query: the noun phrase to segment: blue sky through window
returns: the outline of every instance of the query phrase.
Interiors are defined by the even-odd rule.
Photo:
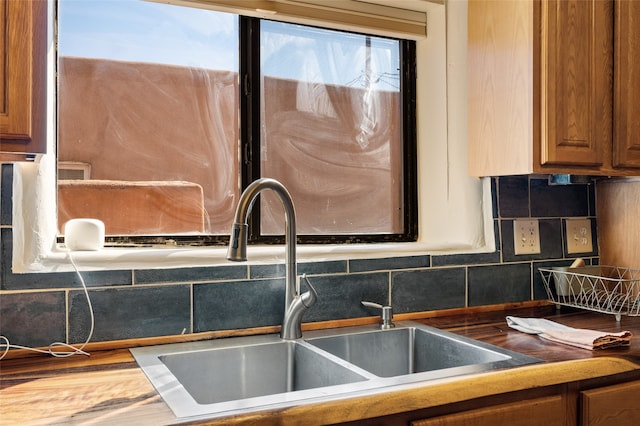
[[[210,10],[137,0],[59,0],[59,55],[176,65],[221,70],[238,71],[238,19],[235,15]],[[288,79],[364,87],[370,81],[372,89],[399,90],[399,44],[397,40],[370,37],[366,48],[366,36],[276,22],[265,22],[266,40],[265,52],[273,52],[272,56],[262,58],[262,70],[264,74]]]
[[[150,2],[126,0],[60,0],[59,5],[59,55],[157,63],[237,71],[238,67],[238,42],[237,19],[235,15],[200,9]]]

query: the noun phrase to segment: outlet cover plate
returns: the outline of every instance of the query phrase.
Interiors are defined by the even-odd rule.
[[[515,255],[532,254],[537,254],[541,253],[540,244],[539,227],[539,223],[537,219],[516,219],[514,222],[514,249]]]
[[[589,253],[593,251],[593,245],[591,227],[591,219],[566,219],[566,230],[567,252],[569,254],[584,253]]]

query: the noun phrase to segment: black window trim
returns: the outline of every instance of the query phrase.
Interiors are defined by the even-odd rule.
[[[316,235],[297,234],[297,241],[302,244],[347,244],[393,242],[415,242],[418,236],[417,161],[416,104],[416,50],[414,40],[400,40],[400,60],[402,72],[400,82],[402,127],[403,131],[403,172],[404,228],[403,233]],[[247,168],[242,174],[242,189],[246,188],[251,182],[260,177],[260,158],[254,159],[251,154],[260,151],[260,82],[260,22],[265,19],[241,17],[241,42],[246,41],[250,45],[241,47],[242,54],[244,48],[259,46],[251,55],[244,54],[240,64],[240,75],[243,75],[242,81],[250,86],[242,90],[241,107],[241,118],[258,117],[258,120],[245,121],[241,129],[241,145],[249,147],[240,150],[243,156],[242,162]],[[250,214],[249,229],[249,242],[261,244],[284,244],[284,235],[260,235],[260,203],[256,201]]]
[[[297,241],[302,244],[344,244],[402,242],[416,242],[418,237],[417,126],[416,117],[416,45],[414,40],[398,39],[400,43],[400,61],[402,71],[400,81],[402,127],[403,131],[403,173],[404,229],[402,233],[318,235],[297,235]],[[261,81],[260,64],[260,22],[265,19],[239,15],[239,38],[240,42],[239,69],[240,109],[239,113],[240,157],[240,175],[241,191],[260,176],[260,158],[253,155],[260,152],[260,85]],[[105,236],[105,246],[149,246],[164,245],[187,246],[205,246],[226,245],[229,239],[228,235],[197,234],[199,235],[149,235]],[[253,244],[284,244],[284,235],[266,236],[260,234],[260,202],[255,202],[250,214],[249,227],[249,242]],[[62,243],[63,237],[59,236],[57,241]]]

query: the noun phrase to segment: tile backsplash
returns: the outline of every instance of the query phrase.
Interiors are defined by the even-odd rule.
[[[526,301],[547,298],[537,267],[569,265],[577,255],[567,255],[563,231],[567,217],[590,218],[594,237],[594,252],[579,255],[593,262],[598,262],[594,185],[549,186],[545,177],[512,176],[492,179],[493,206],[497,251],[492,253],[393,257],[300,263],[298,273],[307,273],[318,292],[318,302],[304,316],[305,322],[372,316],[379,313],[360,305],[361,299],[387,304],[390,296],[395,314]],[[95,317],[94,342],[276,325],[280,324],[284,307],[284,265],[253,265],[249,264],[149,270],[144,269],[86,272],[82,274],[87,284]],[[84,341],[89,332],[90,318],[86,297],[74,272],[15,274],[11,273],[12,251],[12,165],[3,164],[0,187],[0,333],[16,344],[28,346],[45,346],[54,341],[77,343]],[[539,218],[541,255],[514,255],[513,222],[515,218]]]

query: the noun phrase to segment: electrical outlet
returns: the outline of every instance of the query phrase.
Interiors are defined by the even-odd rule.
[[[566,230],[567,252],[568,254],[583,253],[593,252],[593,247],[591,227],[591,219],[566,219]]]
[[[538,219],[519,219],[514,221],[514,247],[516,255],[529,254],[537,254],[541,252],[540,246],[539,227]]]

